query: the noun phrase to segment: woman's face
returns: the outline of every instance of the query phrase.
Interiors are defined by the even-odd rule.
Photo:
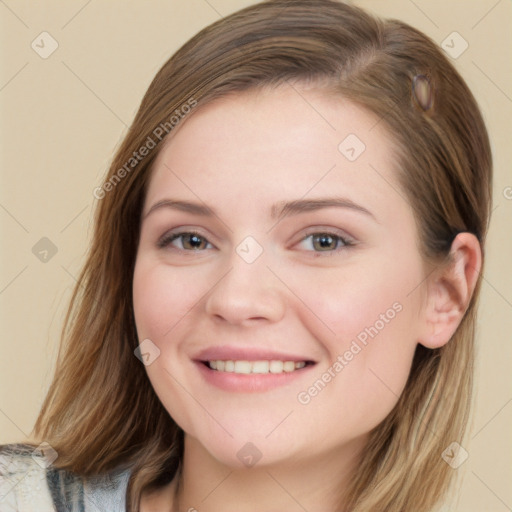
[[[276,89],[234,95],[197,108],[169,139],[156,160],[145,203],[133,285],[135,317],[151,383],[167,411],[194,442],[219,461],[234,466],[304,460],[327,453],[333,455],[366,439],[366,434],[389,414],[405,385],[421,327],[425,270],[418,248],[417,233],[412,210],[399,187],[390,139],[378,119],[343,99],[318,90],[283,86]]]

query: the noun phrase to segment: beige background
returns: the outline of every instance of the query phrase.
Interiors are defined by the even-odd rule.
[[[0,3],[1,47],[0,103],[2,132],[0,206],[1,245],[0,302],[2,325],[0,369],[0,443],[20,441],[30,432],[51,377],[64,310],[81,265],[90,234],[92,212],[96,202],[91,192],[100,183],[114,150],[131,122],[145,89],[163,62],[199,29],[241,7],[254,3],[248,0],[68,1],[47,0],[40,2],[6,0]],[[510,140],[512,109],[512,2],[508,0],[456,1],[398,0],[388,1],[362,0],[354,2],[382,15],[402,19],[429,34],[439,44],[455,30],[470,44],[467,50],[454,61],[479,100],[490,131],[495,159],[494,209],[482,295],[478,336],[478,395],[472,438],[466,447],[470,458],[457,470],[464,478],[458,502],[445,510],[461,512],[503,512],[512,510],[512,374],[511,370],[512,338],[512,226],[512,145]],[[45,30],[58,42],[58,49],[44,60],[31,47],[31,43]],[[42,237],[50,238],[58,252],[42,263],[31,250]]]

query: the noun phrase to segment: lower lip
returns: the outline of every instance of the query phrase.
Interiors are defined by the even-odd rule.
[[[195,363],[201,374],[207,382],[225,391],[249,393],[265,392],[289,384],[307,373],[312,369],[314,365],[308,365],[303,368],[295,370],[292,372],[285,372],[277,374],[270,373],[264,374],[242,374],[213,370],[203,363],[196,361]]]

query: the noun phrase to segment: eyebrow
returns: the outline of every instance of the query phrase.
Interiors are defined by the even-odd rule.
[[[373,213],[363,206],[356,203],[349,199],[336,197],[332,198],[324,198],[309,200],[305,199],[301,199],[288,202],[283,201],[272,206],[271,211],[271,215],[272,219],[279,220],[287,216],[300,214],[325,208],[332,208],[332,207],[349,209],[366,215],[377,221]],[[165,207],[201,216],[217,216],[214,210],[205,204],[193,202],[169,199],[164,199],[153,204],[144,217],[144,219],[148,217],[154,211]]]
[[[289,202],[283,202],[273,206],[272,209],[272,218],[281,219],[289,215],[293,215],[326,208],[332,208],[332,207],[349,209],[366,215],[376,220],[376,218],[372,212],[363,206],[356,203],[350,199],[334,197],[335,198],[316,199],[310,200],[302,199]]]

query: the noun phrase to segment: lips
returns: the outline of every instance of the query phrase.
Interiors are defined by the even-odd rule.
[[[267,349],[244,347],[220,346],[218,347],[212,347],[204,349],[194,356],[193,360],[207,363],[211,361],[247,361],[251,362],[258,361],[273,361],[292,362],[297,363],[304,362],[308,364],[312,364],[317,363],[305,354],[298,354],[276,351]]]
[[[258,392],[267,391],[287,384],[298,378],[317,363],[308,356],[297,353],[288,353],[259,348],[224,346],[207,348],[199,352],[193,359],[204,378],[211,384],[226,391],[237,392]]]

